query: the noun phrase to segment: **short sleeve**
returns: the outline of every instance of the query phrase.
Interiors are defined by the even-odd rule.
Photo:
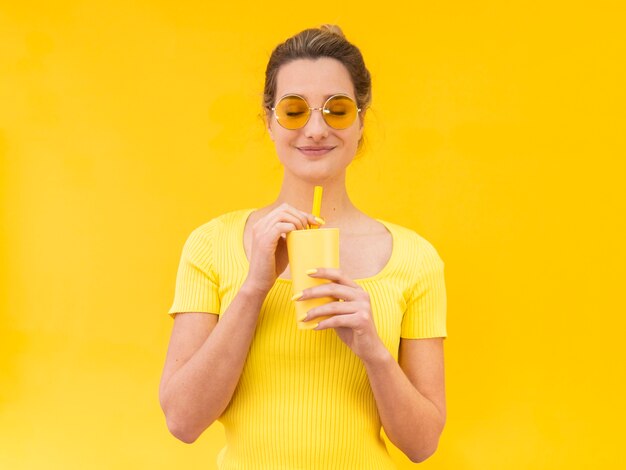
[[[177,274],[174,301],[168,313],[173,316],[177,313],[190,312],[202,312],[220,314],[219,281],[214,269],[214,246],[216,223],[212,221],[198,228],[191,233],[184,246]]]
[[[447,336],[446,319],[447,302],[444,275],[444,264],[435,249],[427,242],[423,240],[418,276],[409,293],[406,310],[403,316],[401,331],[401,337],[409,339],[417,339]]]

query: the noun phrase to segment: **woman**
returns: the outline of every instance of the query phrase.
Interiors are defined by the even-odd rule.
[[[267,127],[285,172],[278,199],[268,207],[225,214],[194,230],[185,245],[178,274],[175,301],[169,313],[176,317],[160,387],[160,399],[170,431],[180,440],[191,443],[218,418],[225,427],[227,444],[218,458],[220,469],[238,468],[386,469],[395,467],[380,436],[381,425],[390,440],[414,462],[423,461],[435,451],[446,417],[442,339],[446,336],[443,264],[429,243],[409,229],[368,217],[350,202],[344,176],[361,143],[364,115],[371,99],[371,81],[360,53],[334,25],[302,31],[275,49],[267,66],[264,99]],[[323,187],[325,226],[340,228],[340,270],[321,267],[312,275],[332,282],[306,290],[293,300],[284,238],[288,232],[324,223],[308,212],[315,184]],[[330,315],[312,331],[296,329],[293,301],[328,296],[338,300],[309,311],[307,321]]]

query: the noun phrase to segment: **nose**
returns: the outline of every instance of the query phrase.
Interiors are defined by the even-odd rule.
[[[311,115],[309,119],[304,128],[305,137],[317,142],[324,139],[328,136],[329,127],[322,117],[322,112],[319,108],[315,108],[311,110]]]

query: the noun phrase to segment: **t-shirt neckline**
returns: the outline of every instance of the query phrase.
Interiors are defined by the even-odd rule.
[[[392,237],[392,248],[391,255],[382,269],[373,275],[364,278],[354,279],[355,282],[369,282],[377,280],[383,277],[391,270],[398,252],[397,245],[398,239],[392,224],[380,219],[374,219],[384,225]],[[244,233],[246,224],[250,216],[257,208],[251,208],[253,209],[242,210],[242,216],[239,221],[238,232],[239,241],[238,245],[239,251],[239,255],[243,261],[248,271],[250,266],[249,260],[245,251],[244,238]],[[287,279],[278,277],[276,282],[291,285],[293,279]]]

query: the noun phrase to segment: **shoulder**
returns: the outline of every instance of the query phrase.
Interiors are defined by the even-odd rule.
[[[242,209],[235,211],[225,213],[214,218],[193,229],[189,237],[191,239],[204,239],[209,238],[220,232],[236,229],[241,223],[244,223],[248,216],[254,209]]]
[[[398,224],[380,220],[387,228],[393,236],[394,250],[399,257],[412,264],[414,263],[421,266],[426,265],[439,265],[443,268],[443,261],[433,244],[414,230]]]
[[[185,243],[184,250],[188,253],[195,253],[202,252],[211,247],[220,239],[228,238],[236,232],[240,224],[244,224],[248,216],[253,209],[243,209],[222,214],[206,222],[192,230]]]

